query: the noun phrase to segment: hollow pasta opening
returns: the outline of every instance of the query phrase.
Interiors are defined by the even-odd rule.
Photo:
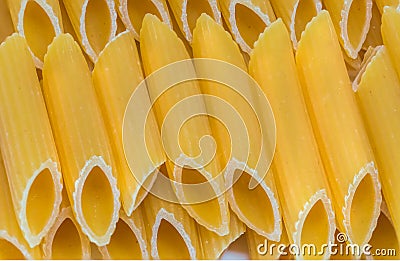
[[[399,247],[400,245],[396,235],[396,232],[391,221],[389,219],[382,211],[378,220],[377,226],[375,230],[369,243],[371,245],[376,249],[393,249],[397,252],[397,257],[399,257],[400,250]],[[393,255],[389,255],[384,256],[382,255],[378,257],[381,259],[395,259]]]
[[[88,0],[85,16],[85,23],[86,35],[90,45],[95,53],[98,54],[101,52],[109,40],[110,38],[112,26],[110,10],[105,0]]]
[[[194,28],[196,27],[196,23],[197,19],[201,16],[202,13],[205,13],[211,17],[214,17],[211,7],[208,1],[209,0],[187,0],[187,11],[186,9],[187,19],[190,31],[193,32]]]
[[[30,188],[29,191],[26,204],[26,216],[29,228],[32,234],[35,235],[39,234],[47,225],[50,219],[53,214],[55,199],[55,189],[53,180],[52,175],[49,169],[44,169],[35,179]]]
[[[130,21],[135,31],[139,34],[141,29],[143,20],[145,15],[148,13],[155,15],[161,20],[162,20],[161,15],[158,10],[157,8],[151,0],[128,0],[127,5],[128,9],[128,13]]]
[[[117,223],[115,231],[111,238],[109,245],[107,245],[107,249],[111,259],[126,260],[138,260],[143,258],[142,255],[140,245],[138,239],[134,233],[128,225],[121,218]]]
[[[297,42],[298,41],[299,41],[301,37],[301,33],[305,30],[307,23],[311,21],[313,17],[317,15],[317,9],[314,0],[299,0],[295,15],[294,28]]]
[[[361,245],[365,241],[367,233],[370,230],[375,208],[376,190],[375,192],[374,182],[370,174],[366,174],[356,189],[351,205],[350,219],[350,223],[352,231],[352,235],[354,243]]]
[[[0,239],[0,259],[3,260],[22,260],[26,259],[25,257],[19,249],[7,240],[3,239]]]
[[[274,231],[275,225],[274,213],[271,201],[266,192],[259,183],[254,189],[250,190],[249,185],[252,178],[247,172],[242,172],[242,170],[235,170],[234,175],[236,181],[232,187],[233,194],[237,207],[244,216],[248,219],[251,224],[267,233],[271,233]]]
[[[367,11],[367,0],[353,0],[350,7],[348,19],[347,23],[347,27],[348,35],[350,43],[353,48],[357,48],[361,40],[363,35],[363,31],[366,25],[365,23],[366,19]]]
[[[55,36],[55,31],[52,23],[48,15],[44,10],[37,2],[33,1],[28,1],[24,12],[23,21],[24,34],[30,49],[37,58],[43,61],[45,53],[46,55],[48,45],[50,44]]]
[[[330,229],[328,216],[326,210],[322,201],[318,200],[313,206],[310,210],[304,222],[303,226],[301,230],[301,252],[305,257],[307,259],[322,259],[324,255],[318,255],[318,252],[322,249],[322,245],[328,243],[329,239],[329,235]],[[307,248],[305,244],[309,244]]]
[[[262,19],[252,10],[246,6],[241,4],[235,4],[235,18],[238,30],[241,36],[246,43],[251,48],[253,48],[254,43],[258,40],[259,36],[265,29],[266,25]]]
[[[114,208],[114,197],[110,183],[105,174],[97,165],[90,172],[84,184],[82,192],[81,202],[82,208],[82,212],[87,224],[92,231],[97,235],[104,235],[107,231],[109,227],[112,220]]]
[[[197,188],[190,187],[188,188],[184,187],[183,192],[187,202],[198,202],[200,198],[207,194],[207,198],[212,199],[205,202],[194,204],[188,205],[195,213],[199,217],[206,223],[211,225],[216,228],[219,228],[222,224],[221,209],[215,192],[213,188],[207,181],[207,180],[201,173],[194,169],[187,168],[183,168],[182,173],[182,183],[187,184],[202,184],[201,187],[195,187]]]
[[[72,259],[76,260],[78,259],[82,259],[82,248],[80,236],[78,231],[75,225],[70,218],[66,218],[63,222],[59,227],[54,237],[52,244],[52,259],[64,260],[68,259]]]
[[[157,234],[157,248],[160,260],[170,260],[172,259],[187,260],[191,259],[188,248],[184,240],[180,234],[175,227],[170,224],[169,222],[162,218]]]

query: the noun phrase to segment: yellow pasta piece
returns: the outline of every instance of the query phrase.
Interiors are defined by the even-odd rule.
[[[225,21],[229,28],[235,40],[244,52],[250,54],[254,43],[267,26],[276,19],[275,15],[269,0],[219,0],[219,4]]]
[[[117,260],[148,260],[149,258],[148,248],[146,236],[145,227],[143,219],[142,209],[139,206],[133,213],[131,217],[125,216],[127,215],[121,211],[119,220],[116,226],[116,229],[112,236],[109,244],[105,246],[99,247],[99,249],[102,255],[103,259],[110,260],[110,259]]]
[[[259,233],[269,238],[278,240],[281,232],[280,219],[281,221],[272,172],[266,174],[258,168],[258,162],[261,151],[260,146],[264,143],[257,116],[253,111],[254,101],[250,104],[241,96],[252,97],[251,85],[243,86],[242,93],[238,93],[225,85],[209,81],[201,81],[200,84],[203,94],[221,99],[224,103],[219,103],[209,99],[206,100],[207,113],[212,116],[221,115],[233,116],[231,110],[227,109],[225,103],[233,107],[241,115],[241,121],[235,121],[227,129],[217,120],[210,117],[210,124],[217,143],[217,154],[221,163],[225,168],[225,178],[226,188],[230,188],[227,193],[231,208],[245,224]],[[194,31],[192,45],[195,58],[206,58],[220,60],[247,71],[245,63],[237,45],[227,31],[206,14],[202,14]],[[203,75],[212,74],[220,69],[210,65],[196,68],[197,71]],[[248,184],[251,179],[256,179],[259,183],[255,189],[249,189]],[[250,150],[248,159],[242,157],[244,151]],[[248,143],[244,140],[240,142],[232,137],[241,137],[239,139],[249,139]],[[226,118],[226,123],[233,122]],[[266,160],[264,157],[259,160]]]
[[[372,0],[363,0],[359,1],[355,0],[328,0],[324,2],[325,8],[329,11],[337,34],[339,36],[339,40],[343,47],[347,55],[351,58],[355,59],[362,47],[362,46],[366,39],[369,29],[372,16]]]
[[[132,112],[125,111],[132,94],[143,79],[141,64],[132,32],[125,32],[120,34],[109,43],[100,55],[92,75],[94,84],[105,120],[106,126],[111,143],[115,160],[121,197],[125,212],[130,215],[147,194],[147,189],[140,186],[145,183],[147,188],[151,187],[156,177],[157,168],[164,163],[165,159],[156,120],[152,112],[147,118],[146,125],[141,127],[141,123],[130,119],[129,115],[137,114],[137,111],[145,112],[147,108],[151,108],[149,96],[145,88],[136,90],[140,93],[140,103],[134,107],[128,107]],[[128,115],[125,119],[124,140],[123,133],[124,115]],[[144,122],[147,116],[143,114]],[[143,140],[149,141],[144,145]],[[145,126],[146,131],[142,131]],[[123,141],[126,143],[124,148]]]
[[[43,65],[43,60],[48,46],[52,41],[54,37],[63,32],[62,24],[61,13],[58,1],[56,0],[7,0],[12,20],[16,31],[21,35],[25,37],[34,60],[36,67],[41,69]]]
[[[393,219],[393,223],[398,235],[400,235],[400,206],[398,203],[398,189],[400,185],[400,178],[398,174],[400,163],[396,158],[398,146],[400,146],[400,82],[393,67],[387,48],[384,46],[379,46],[364,65],[357,78],[353,84],[353,88],[356,92],[359,104],[376,157],[380,172],[383,193],[390,212]]]
[[[250,259],[255,260],[267,260],[286,259],[290,259],[291,256],[287,248],[290,242],[284,225],[282,225],[282,235],[279,242],[272,241],[268,241],[268,239],[258,234],[251,229],[247,228],[246,232],[246,236]],[[279,245],[285,245],[286,247],[282,249]],[[275,248],[272,248],[271,244],[275,244]]]
[[[96,62],[98,55],[109,41],[115,37],[117,26],[116,20],[117,18],[117,13],[115,10],[114,0],[102,0],[98,1],[94,0],[63,0],[64,5],[78,39],[85,52],[93,62]]]
[[[190,42],[192,41],[192,33],[198,19],[202,13],[205,13],[212,17],[216,21],[220,24],[222,24],[221,12],[220,12],[217,0],[167,0],[175,17],[178,23],[179,28],[183,33],[187,41]]]
[[[383,43],[381,32],[381,15],[377,6],[375,2],[373,3],[372,12],[372,16],[370,24],[369,32],[368,33],[362,49],[367,50],[369,46],[375,47],[379,45],[382,45]]]
[[[239,220],[235,214],[231,212],[230,217],[229,234],[223,236],[219,236],[213,232],[210,231],[201,226],[197,226],[198,236],[201,244],[202,250],[202,259],[211,260],[215,260],[220,258],[224,251],[228,249],[228,247],[242,235],[243,235],[246,230],[246,226]]]
[[[110,146],[108,142],[107,135],[88,68],[80,48],[70,35],[62,34],[54,39],[45,57],[43,72],[43,90],[60,158],[66,188],[75,217],[81,228],[83,233],[87,235],[91,241],[100,246],[108,243],[118,220],[118,213],[120,208],[119,193],[111,164]]]
[[[181,205],[169,202],[156,197],[153,194],[149,193],[142,204],[145,216],[145,222],[147,237],[150,244],[150,251],[152,259],[159,259],[163,260],[168,259],[199,259],[202,257],[201,246],[198,238],[196,222],[192,219],[182,207]],[[170,193],[174,193],[171,186],[164,186],[162,187]],[[160,178],[157,178],[155,186],[157,186],[157,182],[160,182]],[[159,177],[164,174],[159,173]]]
[[[270,0],[275,12],[277,16],[281,18],[289,30],[291,40],[295,49],[297,48],[298,41],[300,40],[301,34],[304,30],[308,22],[322,10],[322,5],[321,0],[292,0],[288,1],[276,0]]]
[[[37,259],[41,258],[40,253],[38,248],[32,249],[29,247],[25,239],[22,234],[17,221],[12,203],[9,185],[6,173],[1,155],[0,156],[0,260],[8,259],[9,260],[13,259],[17,260],[26,259]]]
[[[385,6],[398,7],[396,6],[400,5],[400,1],[398,0],[375,0],[375,2],[377,6],[378,7],[380,12],[383,14],[384,12],[384,8]]]
[[[43,241],[42,247],[44,255],[43,259],[90,259],[90,243],[87,237],[81,232],[80,228],[75,219],[71,208],[68,203],[61,210],[54,225],[46,236]],[[64,201],[68,201],[68,198],[64,198]],[[67,197],[66,193],[64,197]]]
[[[347,74],[343,58],[333,24],[327,11],[322,11],[307,27],[299,43],[296,58],[297,66],[305,99],[319,148],[331,188],[335,212],[339,229],[347,234],[350,242],[361,245],[368,242],[376,225],[379,214],[382,197],[380,184],[373,154],[356,101],[351,89],[351,84]]]
[[[384,12],[382,16],[382,35],[384,44],[387,48],[390,54],[393,63],[396,69],[398,75],[400,78],[400,51],[399,47],[400,43],[400,34],[398,29],[400,25],[400,8],[396,9],[391,7],[386,7]]]
[[[171,17],[170,16],[167,5],[166,0],[116,0],[118,10],[122,21],[128,30],[132,31],[136,40],[139,40],[140,31],[141,29],[143,20],[146,14],[151,14],[155,15],[172,29]]]
[[[7,4],[6,0],[1,0],[0,3],[0,25],[1,23],[0,30],[0,43],[4,41],[6,38],[7,37],[11,35],[14,31],[13,25],[10,14]]]
[[[276,170],[274,174],[283,212],[283,216],[290,240],[299,246],[312,243],[318,248],[333,241],[335,229],[335,217],[329,196],[329,186],[325,174],[302,93],[300,82],[298,77],[292,48],[289,35],[283,21],[279,19],[264,31],[257,42],[251,56],[249,67],[250,75],[257,81],[268,98],[275,116],[277,132],[277,144],[273,163]],[[330,258],[327,250],[324,256],[318,256],[324,259]],[[292,181],[297,178],[297,182]]]
[[[6,168],[17,219],[25,238],[31,247],[38,245],[55,221],[61,201],[62,182],[59,167],[59,162],[49,120],[46,111],[45,104],[40,91],[40,86],[32,59],[25,38],[13,33],[0,47],[0,144]]]
[[[148,89],[160,130],[165,151],[168,157],[167,168],[170,179],[174,180],[174,187],[178,198],[188,212],[197,222],[220,235],[226,235],[228,232],[229,218],[228,205],[222,192],[224,187],[218,158],[214,157],[214,151],[209,150],[213,144],[201,146],[201,138],[212,135],[207,116],[204,102],[197,82],[190,81],[178,84],[164,93],[162,93],[171,81],[171,74],[165,74],[154,80],[149,80]],[[189,58],[182,41],[176,35],[167,25],[163,23],[154,15],[146,15],[141,32],[141,48],[144,70],[147,76],[164,66]],[[196,77],[194,66],[190,64],[180,68],[178,77],[187,76]],[[175,73],[176,68],[170,73]],[[188,204],[193,202],[199,204]],[[187,184],[183,187],[182,183]]]

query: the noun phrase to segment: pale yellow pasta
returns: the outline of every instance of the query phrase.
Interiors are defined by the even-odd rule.
[[[275,14],[269,1],[270,0],[218,0],[224,19],[230,30],[235,40],[244,52],[250,54],[253,47],[254,43],[267,26],[276,19]]]
[[[0,30],[0,43],[4,41],[6,37],[10,36],[14,31],[14,29],[12,21],[9,10],[7,5],[7,1],[5,0],[1,0],[0,3],[0,25],[1,23]]]
[[[96,62],[98,55],[110,40],[115,37],[117,26],[117,13],[115,7],[114,0],[62,0],[77,37],[79,42],[92,62]]]
[[[101,112],[96,99],[96,95],[89,70],[79,46],[69,34],[62,34],[54,39],[45,57],[43,72],[43,91],[53,130],[63,172],[64,181],[74,215],[84,234],[88,236],[90,240],[100,246],[107,244],[115,228],[120,207],[119,194],[115,177],[116,173],[111,156],[111,150]]]
[[[351,84],[346,69],[338,40],[333,24],[327,11],[321,11],[319,15],[310,22],[301,38],[296,55],[297,66],[307,107],[309,113],[332,193],[332,199],[339,229],[347,234],[350,242],[361,245],[368,242],[376,225],[379,214],[382,197],[380,184],[374,158],[365,127],[354,96],[351,89]]]
[[[22,36],[13,33],[0,47],[0,145],[4,159],[17,220],[28,243],[32,247],[38,245],[54,223],[58,214],[61,201],[62,181],[60,166],[51,128],[32,57],[25,40]]]
[[[61,13],[58,1],[56,0],[7,0],[14,27],[18,33],[25,37],[34,60],[36,67],[41,69],[43,65],[43,60],[49,44],[50,44],[54,37],[62,33],[62,24]]]
[[[386,46],[390,54],[390,56],[395,67],[399,78],[400,76],[400,47],[399,49],[400,41],[400,35],[398,29],[400,25],[400,8],[396,9],[392,7],[386,7],[382,16],[382,28],[381,26],[383,41],[384,45]]]

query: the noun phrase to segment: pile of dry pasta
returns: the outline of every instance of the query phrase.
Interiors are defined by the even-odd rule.
[[[217,259],[239,238],[244,239],[250,259],[294,258],[298,259],[383,258],[366,254],[338,256],[325,251],[317,255],[305,252],[283,256],[277,251],[263,252],[264,243],[294,245],[314,244],[318,249],[330,242],[399,250],[400,222],[400,123],[400,4],[397,0],[67,0],[0,0],[0,252],[0,259]],[[202,75],[220,77],[226,81],[212,81]],[[204,63],[181,62],[197,57]],[[237,89],[229,87],[226,82],[239,85]],[[345,240],[338,241],[337,234],[345,235]],[[252,76],[243,82],[242,74]],[[157,192],[176,200],[158,196]]]

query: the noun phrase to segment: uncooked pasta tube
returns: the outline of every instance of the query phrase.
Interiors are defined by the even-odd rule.
[[[103,258],[109,260],[111,259],[116,260],[142,260],[140,259],[148,260],[149,258],[148,248],[146,235],[144,222],[144,218],[143,214],[141,207],[138,207],[133,213],[131,217],[125,216],[127,215],[121,211],[120,216],[118,223],[117,221],[116,229],[112,236],[109,244],[105,246],[99,248]]]
[[[352,58],[356,58],[367,36],[369,30],[371,17],[372,17],[372,0],[329,0],[324,2],[325,7],[329,12],[332,18],[333,23],[340,41],[347,55]]]
[[[52,42],[53,38],[62,32],[62,24],[61,13],[58,1],[56,0],[7,0],[12,20],[15,28],[18,33],[25,37],[37,68],[42,68],[44,56],[47,50],[48,45]]]
[[[12,21],[7,4],[6,0],[1,0],[0,3],[0,25],[1,23],[0,30],[0,43],[2,42],[9,36],[14,32],[14,29]]]
[[[178,24],[179,28],[183,33],[187,41],[192,42],[192,33],[198,19],[202,13],[205,13],[214,18],[214,20],[220,24],[222,23],[221,12],[220,12],[217,0],[167,0],[170,5],[173,13]]]
[[[273,163],[276,170],[274,174],[283,212],[283,217],[291,241],[300,246],[304,244],[314,244],[317,248],[334,241],[335,223],[335,217],[329,196],[329,187],[325,174],[302,93],[300,82],[297,74],[294,56],[288,32],[282,20],[278,20],[265,30],[256,43],[250,59],[249,68],[250,75],[257,81],[268,98],[273,110],[277,126],[277,144]],[[318,257],[325,259],[329,258],[329,250],[322,256]],[[300,258],[304,257],[307,253],[301,253]],[[297,182],[292,181],[297,178]]]
[[[75,220],[72,210],[68,203],[66,206],[61,209],[56,221],[44,239],[42,247],[44,255],[44,259],[90,259],[90,243],[88,239],[81,231],[79,226]],[[68,201],[68,197],[63,200]]]
[[[79,46],[69,34],[62,34],[54,39],[45,57],[43,72],[43,90],[60,158],[66,188],[75,217],[81,228],[83,233],[87,235],[91,241],[100,246],[108,243],[118,220],[118,213],[120,208],[119,193],[114,175],[115,171],[111,166],[112,162],[106,130],[96,98],[96,94],[93,86],[88,68]]]
[[[212,131],[216,138],[217,148],[217,155],[220,155],[220,161],[225,168],[225,178],[226,188],[230,188],[227,193],[231,208],[245,224],[262,235],[274,240],[279,240],[281,231],[280,222],[281,218],[272,173],[259,173],[258,164],[258,157],[260,153],[260,144],[262,144],[262,135],[257,117],[253,111],[254,104],[248,104],[241,95],[252,98],[251,85],[244,86],[240,94],[233,89],[227,88],[224,84],[208,81],[200,81],[202,94],[218,98],[224,102],[216,102],[216,99],[206,99],[207,114],[214,116],[222,115],[221,121],[232,125],[225,127],[218,121],[210,119]],[[192,45],[195,58],[204,58],[215,59],[229,63],[240,68],[245,72],[246,68],[243,58],[237,45],[227,31],[206,14],[202,14],[194,31]],[[211,65],[196,67],[197,72],[202,75],[211,74],[220,69],[216,66]],[[233,106],[235,111],[242,117],[238,122],[227,118],[233,116],[226,104]],[[260,182],[255,189],[249,189],[249,183],[253,178]],[[249,150],[249,157],[242,158],[243,152]]]
[[[376,225],[379,214],[382,197],[380,184],[373,154],[363,122],[351,86],[333,24],[327,11],[321,11],[319,15],[311,21],[300,40],[296,56],[297,66],[307,106],[332,193],[335,212],[339,229],[347,234],[350,242],[361,245],[368,242]]]
[[[167,5],[166,0],[116,0],[118,10],[122,21],[128,30],[132,31],[136,40],[139,40],[139,36],[142,25],[143,20],[146,14],[152,14],[157,16],[161,20],[172,28],[171,20]]]
[[[230,213],[230,217],[229,234],[223,236],[219,236],[213,232],[210,231],[201,226],[197,226],[198,235],[200,240],[202,252],[202,259],[211,260],[215,260],[220,258],[224,251],[228,249],[228,247],[242,235],[243,235],[246,230],[246,226],[240,221],[234,213]]]
[[[147,237],[150,244],[150,251],[152,259],[200,259],[202,255],[201,248],[197,233],[197,225],[196,223],[179,204],[173,203],[160,199],[149,193],[143,202],[143,208],[145,215],[145,222]],[[169,190],[173,193],[171,186],[169,187],[164,187],[164,189]]]
[[[398,203],[398,189],[400,185],[400,178],[397,171],[400,167],[400,161],[396,159],[398,146],[400,146],[400,83],[390,58],[387,48],[383,45],[375,48],[374,52],[365,63],[358,76],[353,84],[353,88],[356,93],[362,114],[367,127],[367,131],[373,146],[380,172],[383,193],[385,197],[387,205],[392,217],[394,227],[400,236],[400,206]]]
[[[384,10],[385,5],[386,6],[397,7],[400,3],[400,1],[398,0],[375,0],[375,2],[377,6],[378,7],[380,12],[383,14]]]
[[[212,134],[206,113],[204,101],[197,82],[189,81],[174,86],[163,93],[166,88],[170,86],[168,82],[177,83],[172,76],[196,78],[194,66],[190,63],[184,65],[177,69],[172,66],[167,67],[156,80],[149,80],[148,89],[160,130],[165,151],[168,157],[167,168],[170,178],[175,181],[174,186],[178,198],[188,212],[197,222],[220,235],[226,235],[228,232],[229,218],[228,205],[222,192],[224,185],[220,175],[222,171],[218,159],[210,149],[212,145],[203,146],[204,138],[210,138]],[[145,15],[140,37],[141,48],[144,70],[149,75],[164,66],[189,58],[183,43],[169,27],[153,15]],[[179,75],[174,71],[179,70]],[[190,185],[183,186],[182,183]]]
[[[383,43],[381,32],[381,15],[377,6],[375,2],[373,3],[372,12],[372,16],[370,24],[369,32],[368,33],[365,41],[363,45],[363,50],[369,49],[367,48],[369,47],[375,47],[379,45],[382,45]]]
[[[40,86],[36,73],[34,64],[25,39],[17,34],[13,34],[0,46],[0,144],[4,159],[17,219],[25,238],[31,247],[38,245],[56,219],[61,201],[62,181],[59,162],[51,128],[44,101],[40,90]]]
[[[269,0],[219,0],[219,4],[225,21],[229,28],[235,40],[243,51],[249,54],[253,48],[254,43],[267,26],[276,19],[275,15]]]
[[[17,260],[28,259],[37,259],[41,258],[40,253],[38,247],[33,250],[29,247],[25,239],[22,234],[16,218],[13,206],[8,182],[4,166],[3,161],[0,154],[0,259],[3,260],[4,259],[9,260],[13,259]]]
[[[152,112],[147,118],[145,126],[140,126],[141,122],[132,122],[137,117],[130,117],[130,115],[145,111],[151,107],[150,102],[146,88],[136,89],[143,80],[141,65],[134,38],[131,32],[127,31],[120,34],[109,43],[100,55],[92,74],[93,80],[105,121],[109,137],[111,142],[118,175],[118,183],[121,193],[122,205],[129,216],[144,198],[155,179],[158,166],[164,163],[165,159],[156,120]],[[135,89],[141,96],[134,95],[136,100],[131,102],[138,103],[136,107],[127,106]],[[146,189],[140,186],[146,182]],[[149,142],[143,143],[144,139]],[[125,122],[125,128],[122,127]],[[142,116],[146,119],[146,115]]]
[[[270,0],[275,12],[277,16],[281,18],[289,30],[291,39],[294,47],[296,49],[302,33],[305,28],[307,23],[322,10],[322,5],[321,0],[291,0],[287,1],[277,0]]]
[[[92,61],[95,62],[99,54],[107,43],[115,36],[117,28],[116,18],[117,20],[117,13],[115,9],[115,5],[113,0],[101,0],[97,1],[93,0],[62,0],[75,32],[82,47]]]
[[[396,69],[398,75],[400,78],[400,51],[399,47],[400,43],[400,35],[398,29],[400,25],[400,8],[396,9],[392,7],[386,7],[384,12],[382,16],[382,35],[384,44],[387,48],[390,54],[393,63]]]

